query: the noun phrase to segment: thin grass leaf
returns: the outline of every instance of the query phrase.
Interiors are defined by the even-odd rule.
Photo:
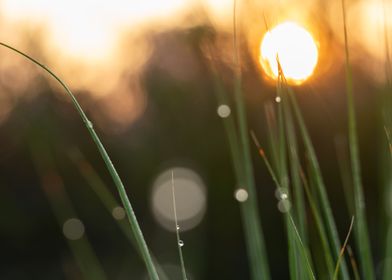
[[[288,216],[291,224],[296,235],[296,239],[299,244],[301,248],[300,252],[302,253],[302,256],[305,261],[307,270],[308,272],[308,276],[311,277],[309,278],[314,280],[316,279],[314,273],[312,269],[312,266],[307,254],[307,250],[304,245],[301,239],[301,237],[296,226],[295,227],[295,223],[290,213],[289,212]]]
[[[312,194],[311,193],[306,177],[301,167],[300,169],[300,174],[308,201],[316,224],[316,227],[320,236],[321,244],[324,251],[322,252],[324,252],[323,257],[324,255],[326,265],[329,276],[332,277],[333,271],[333,257],[332,257],[328,243],[328,238],[327,236],[325,227],[322,221],[321,213],[320,212],[316,205],[317,205]]]
[[[343,25],[344,31],[345,52],[346,68],[346,88],[348,107],[348,125],[349,143],[354,192],[354,206],[356,219],[357,221],[354,228],[361,267],[361,270],[365,279],[370,280],[375,279],[373,264],[368,233],[368,228],[366,219],[365,202],[363,192],[358,144],[354,103],[353,88],[353,83],[349,52],[348,43],[345,2],[346,1],[342,0]]]
[[[383,279],[386,280],[390,279],[392,276],[392,223],[390,199],[389,199],[391,191],[391,183],[392,179],[388,177],[385,189],[385,194],[387,198],[385,204],[387,211],[387,228],[385,246],[384,260]],[[390,169],[392,166],[392,140],[390,131],[387,126],[384,126],[384,129],[386,137],[387,143],[390,153],[390,160],[388,163]]]
[[[272,166],[276,169],[278,168],[279,160],[279,154],[277,145],[274,144],[279,142],[278,141],[278,134],[277,127],[278,127],[277,123],[274,109],[273,104],[269,103],[264,106],[264,108],[268,131],[268,141],[270,153],[271,162]]]
[[[353,199],[353,183],[350,174],[351,173],[347,150],[345,148],[345,144],[341,138],[335,138],[334,140],[337,159],[339,169],[344,193],[347,207],[350,215],[354,215],[355,209]]]
[[[286,136],[285,125],[286,121],[283,110],[283,104],[287,101],[284,99],[277,103],[278,107],[278,138],[277,147],[275,148],[278,152],[279,158],[277,173],[278,174],[281,188],[280,191],[289,197],[292,197],[289,189],[289,178],[287,166],[288,162],[286,146]],[[303,266],[301,263],[301,259],[298,254],[300,250],[297,246],[295,235],[296,234],[293,230],[289,217],[285,215],[286,230],[287,234],[288,244],[288,254],[290,274],[293,280],[297,279],[299,280],[304,278]],[[281,87],[280,76],[277,83],[277,96],[282,99],[283,94],[282,85]],[[275,142],[270,144],[274,146]]]
[[[187,280],[187,278],[184,260],[182,252],[182,248],[184,244],[182,240],[180,238],[180,227],[178,223],[175,194],[174,177],[174,171],[172,171],[171,174],[171,182],[172,194],[173,210],[174,214],[175,228],[177,243],[178,250],[179,254],[180,262],[182,277],[183,280]]]
[[[307,273],[309,279],[315,279],[314,273],[312,269],[312,265],[309,257],[307,248],[304,245],[301,238],[291,214],[290,211],[284,212],[285,220],[289,222],[287,224],[288,238],[292,238],[294,239],[289,241],[289,245],[293,246],[293,251],[295,248],[290,242],[294,241],[298,243],[298,249],[300,256],[299,256],[305,265]],[[270,163],[264,151],[261,147],[259,142],[253,131],[250,131],[251,136],[260,156],[263,160],[275,184],[277,191],[281,190],[282,188],[281,184]],[[294,274],[294,277],[297,277],[299,275]],[[298,271],[293,270],[296,272]]]
[[[251,271],[251,279],[263,279],[268,280],[270,277],[265,244],[261,224],[261,220],[258,211],[258,204],[256,194],[256,190],[250,151],[248,132],[246,117],[246,110],[242,94],[242,81],[239,57],[239,49],[237,39],[236,7],[237,2],[234,0],[233,7],[233,60],[235,69],[234,78],[234,90],[236,105],[239,139],[241,149],[244,171],[243,181],[241,182],[248,193],[248,198],[246,202],[241,203],[241,213],[244,223],[245,237],[248,255]]]
[[[68,156],[73,163],[75,165],[82,176],[86,180],[88,187],[89,185],[102,203],[111,216],[112,212],[119,204],[113,194],[109,190],[105,183],[98,173],[88,161],[78,148],[74,148],[68,152]],[[117,220],[116,218],[116,223],[119,227],[121,231],[127,239],[142,257],[141,253],[131,230],[126,219]],[[165,272],[159,264],[155,256],[151,252],[151,256],[153,260],[159,276],[161,280],[169,280]]]
[[[299,232],[305,244],[307,243],[306,226],[306,213],[305,208],[303,187],[301,186],[300,169],[300,161],[298,155],[298,148],[297,139],[295,131],[291,109],[286,101],[286,95],[282,103],[283,108],[286,127],[287,143],[289,159],[291,180],[292,184],[294,201],[293,206],[294,212],[294,216],[297,222]]]
[[[287,138],[288,159],[288,163],[290,167],[291,182],[293,202],[293,215],[298,225],[297,229],[301,238],[304,242],[303,246],[309,251],[307,244],[307,238],[305,224],[306,217],[305,216],[305,209],[303,189],[301,185],[300,172],[300,164],[298,156],[298,151],[294,125],[292,119],[292,115],[290,107],[288,103],[287,95],[282,86],[282,75],[278,80],[278,87],[281,88],[278,94],[279,100],[278,104],[281,104],[282,114],[285,126],[285,134]],[[300,263],[297,257],[297,270],[299,279],[303,279],[305,275],[303,268],[309,264]]]
[[[4,43],[0,42],[1,45],[15,52],[24,57],[43,69],[59,83],[64,89],[72,101],[74,106],[79,114],[97,147],[99,152],[102,157],[118,191],[122,202],[127,214],[130,225],[140,250],[150,278],[154,280],[159,279],[158,275],[151,257],[146,243],[132,207],[123,184],[109,156],[100,139],[94,130],[92,122],[88,119],[84,111],[71,91],[68,87],[55,73],[46,66],[36,60],[25,53],[10,46]]]
[[[293,90],[288,85],[285,81],[285,87],[287,88],[292,107],[299,127],[300,132],[308,158],[311,176],[314,180],[321,211],[327,231],[328,238],[334,258],[338,258],[341,245],[335,222],[322,176],[319,164],[317,159],[316,154],[307,129],[301,112],[297,103]],[[345,260],[342,260],[342,263],[340,267],[342,278],[346,280],[350,279]]]
[[[354,216],[352,216],[352,217],[348,232],[346,236],[345,241],[344,240],[343,246],[340,252],[338,260],[336,264],[335,270],[333,278],[333,280],[335,280],[338,278],[339,268],[341,261],[344,255],[344,254],[348,241],[351,234],[354,222]]]

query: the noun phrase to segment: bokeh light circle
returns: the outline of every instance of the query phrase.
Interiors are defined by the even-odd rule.
[[[80,239],[84,235],[85,229],[83,224],[79,219],[75,218],[71,218],[71,219],[66,220],[63,225],[63,233],[66,238],[72,240],[76,240]]]
[[[199,224],[202,220],[206,211],[207,197],[205,186],[201,178],[197,173],[190,169],[181,167],[174,167],[176,168],[169,169],[159,174],[153,184],[151,199],[151,207],[155,219],[164,229],[171,231],[176,231],[176,226],[174,220],[174,216],[172,190],[172,171],[174,175],[174,183],[178,223],[182,231],[190,230]]]

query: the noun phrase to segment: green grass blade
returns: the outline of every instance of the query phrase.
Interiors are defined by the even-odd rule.
[[[387,211],[387,228],[385,246],[384,260],[385,260],[383,272],[383,279],[386,280],[391,279],[392,275],[392,227],[391,206],[391,202],[389,198],[392,190],[392,179],[390,175],[386,180],[385,195],[387,198],[385,204]],[[384,126],[385,133],[390,154],[390,160],[387,167],[392,168],[392,142],[391,133],[387,126]]]
[[[278,142],[276,143],[278,147],[273,149],[275,149],[278,151],[278,167],[277,171],[281,188],[280,191],[285,193],[289,197],[291,202],[291,193],[289,189],[289,177],[287,168],[288,162],[286,146],[286,134],[285,127],[286,119],[284,118],[283,105],[286,101],[284,98],[281,102],[277,103],[278,109]],[[304,276],[302,268],[301,259],[298,255],[299,248],[297,246],[295,234],[288,215],[285,215],[286,230],[287,234],[288,244],[288,256],[291,279],[303,279]],[[277,97],[283,97],[283,92],[281,84],[279,79],[277,86]],[[271,143],[272,147],[276,144]]]
[[[251,272],[251,278],[255,280],[258,279],[270,279],[270,275],[269,270],[263,232],[262,233],[261,221],[259,213],[256,190],[250,151],[246,114],[246,110],[242,94],[242,81],[240,64],[239,59],[239,50],[237,42],[236,5],[236,0],[234,0],[233,11],[233,40],[234,62],[235,71],[234,78],[234,93],[235,97],[238,127],[240,148],[242,156],[242,163],[244,167],[243,181],[241,182],[248,193],[248,198],[245,202],[241,203],[241,210],[242,218],[244,223],[245,237]]]
[[[345,144],[342,139],[335,138],[335,146],[338,164],[339,169],[344,193],[347,207],[350,215],[354,215],[355,210],[353,198],[353,184],[352,179],[350,175],[351,173],[350,169],[349,156]]]
[[[268,263],[266,253],[260,222],[260,218],[257,212],[257,201],[256,203],[256,208],[253,202],[248,203],[249,199],[255,200],[255,197],[249,198],[247,202],[240,203],[241,218],[243,222],[243,227],[248,256],[250,263],[251,274],[254,279],[270,279]],[[225,131],[229,144],[233,167],[238,185],[240,187],[247,188],[248,194],[252,193],[252,197],[255,192],[249,192],[245,173],[244,154],[242,147],[233,112],[230,115],[222,119]],[[218,103],[228,105],[230,104],[227,95],[227,93],[222,85],[218,72],[213,64],[211,67],[213,79],[214,91],[217,97]]]
[[[301,249],[300,251],[302,254],[303,259],[305,260],[306,268],[308,273],[308,277],[313,280],[315,280],[316,279],[314,273],[312,269],[312,266],[308,256],[306,247],[304,245],[299,232],[292,217],[290,213],[288,213],[289,220],[294,232],[295,232],[297,242],[299,243]]]
[[[114,196],[109,190],[106,184],[95,169],[93,167],[87,160],[78,148],[74,148],[68,154],[69,158],[76,167],[81,175],[97,196],[111,216],[112,214],[112,210],[119,205],[118,201]],[[127,239],[142,257],[141,253],[134,237],[126,219],[117,220],[116,218],[116,223],[124,235]],[[161,280],[169,280],[165,272],[159,264],[156,258],[151,252],[151,256],[153,260],[159,276]]]
[[[307,243],[306,226],[306,215],[304,199],[304,195],[303,188],[301,184],[300,171],[300,163],[298,155],[298,147],[293,119],[291,109],[283,99],[283,105],[285,118],[287,141],[287,143],[289,158],[291,179],[293,192],[294,202],[294,216],[297,222],[299,232],[305,244]]]
[[[270,153],[271,165],[276,169],[278,168],[279,160],[278,145],[274,144],[279,142],[278,141],[278,134],[277,127],[278,127],[274,109],[274,104],[270,103],[269,103],[264,106],[264,108],[268,131],[268,141]]]
[[[285,126],[285,133],[287,138],[288,160],[290,168],[291,187],[293,206],[293,216],[297,224],[297,228],[296,229],[302,241],[300,246],[304,246],[308,252],[309,250],[307,244],[307,238],[305,222],[306,222],[304,195],[300,177],[300,164],[298,156],[298,148],[294,124],[290,107],[288,103],[287,94],[284,90],[281,90],[280,97],[280,102],[282,109]],[[305,274],[303,268],[307,266],[307,263],[299,263],[297,260],[298,271],[300,279],[303,279]]]
[[[315,279],[315,278],[310,259],[308,255],[308,251],[304,245],[301,238],[291,214],[290,211],[284,212],[285,219],[287,223],[288,238],[293,238],[292,242],[293,241],[298,242],[299,253],[299,257],[303,262],[305,264],[309,279]],[[260,145],[253,131],[251,131],[251,135],[254,142],[258,150],[260,156],[263,160],[275,184],[277,191],[283,189],[278,176],[273,169],[268,159]],[[293,277],[298,277],[295,273]],[[291,246],[290,242],[288,246]],[[295,248],[293,246],[293,251]],[[292,271],[289,272],[292,274]]]
[[[366,216],[364,195],[363,194],[360,163],[355,114],[353,90],[352,72],[351,69],[348,45],[348,41],[346,19],[345,1],[343,0],[342,1],[343,22],[344,32],[345,52],[346,66],[346,87],[348,107],[348,127],[349,143],[354,193],[354,205],[356,221],[357,221],[354,228],[361,267],[361,270],[365,279],[370,280],[375,279],[373,264],[371,253]]]
[[[326,225],[327,233],[330,245],[335,259],[337,260],[341,246],[340,240],[334,219],[325,186],[323,181],[321,172],[314,148],[312,143],[301,112],[297,103],[293,90],[286,84],[294,114],[296,118],[302,138],[306,152],[308,156],[310,165],[310,170],[314,179],[317,193],[320,203],[320,207],[323,218]],[[347,267],[345,260],[343,259],[340,267],[342,278],[346,280],[350,279]]]
[[[247,246],[252,274],[252,279],[270,279],[265,244],[261,226],[260,217],[258,211],[258,206],[253,172],[249,146],[249,141],[247,133],[247,127],[245,107],[242,100],[241,81],[239,77],[236,78],[236,102],[237,108],[240,139],[240,145],[242,149],[244,169],[244,174],[243,181],[241,182],[248,193],[248,200],[242,203],[241,206],[242,217],[244,221]]]
[[[177,244],[179,254],[181,271],[183,280],[187,280],[187,278],[184,260],[182,252],[183,241],[180,238],[180,228],[178,222],[176,206],[175,190],[174,181],[174,171],[172,171],[171,174],[171,181],[172,195],[173,209],[175,225],[175,230],[176,234]]]
[[[75,107],[83,121],[97,147],[116,186],[122,202],[127,214],[129,222],[137,243],[142,253],[143,259],[146,265],[150,278],[155,280],[159,278],[144,238],[132,207],[123,184],[109,156],[100,139],[94,130],[92,122],[88,118],[74,95],[65,83],[52,71],[46,66],[36,60],[28,55],[4,43],[0,42],[1,45],[13,51],[26,58],[44,70],[58,82],[64,89],[71,99]]]
[[[308,201],[313,215],[320,238],[321,244],[324,251],[323,255],[325,258],[326,265],[329,276],[332,277],[333,269],[333,257],[332,257],[328,243],[328,238],[327,236],[325,227],[322,220],[321,214],[319,210],[311,192],[304,173],[301,168],[300,174]]]

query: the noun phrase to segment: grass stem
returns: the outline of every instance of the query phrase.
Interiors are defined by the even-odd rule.
[[[97,147],[116,186],[120,196],[121,200],[126,211],[131,228],[141,252],[149,275],[151,279],[155,280],[159,279],[158,275],[151,257],[146,243],[132,207],[123,184],[109,156],[100,139],[94,130],[92,122],[88,118],[74,95],[65,83],[51,70],[46,66],[25,53],[15,48],[4,43],[0,42],[1,45],[13,51],[26,58],[44,70],[58,82],[64,89],[71,99],[75,108],[79,114],[90,134]]]

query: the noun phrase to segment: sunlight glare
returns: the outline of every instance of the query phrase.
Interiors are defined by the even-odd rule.
[[[267,75],[275,79],[278,77],[278,71],[277,56],[278,58],[284,74],[287,80],[292,83],[297,84],[304,82],[307,78],[311,76],[317,63],[318,57],[318,50],[315,42],[310,33],[304,28],[293,22],[288,21],[278,25],[266,33],[262,41],[260,48],[260,62]]]

